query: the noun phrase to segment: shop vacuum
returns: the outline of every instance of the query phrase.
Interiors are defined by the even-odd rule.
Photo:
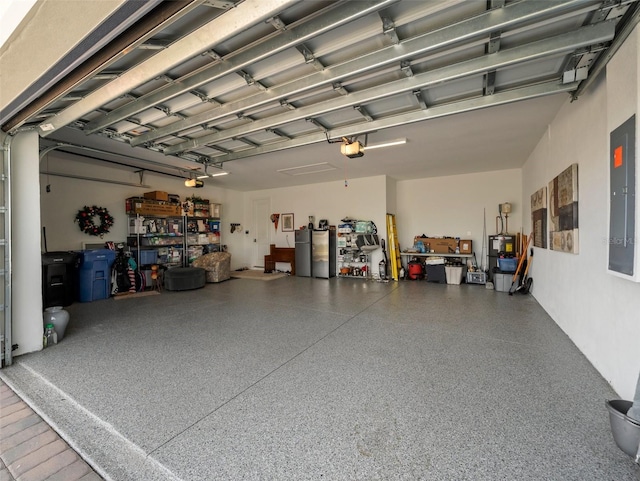
[[[383,258],[379,263],[379,276],[380,280],[386,280],[387,276],[387,256],[385,248],[385,240],[381,238],[381,245],[383,253]]]
[[[412,280],[419,280],[424,278],[424,266],[422,262],[416,258],[414,258],[408,262],[408,278]]]

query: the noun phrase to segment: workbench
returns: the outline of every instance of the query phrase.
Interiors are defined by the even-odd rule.
[[[474,254],[467,254],[451,253],[447,254],[431,253],[425,253],[401,252],[400,254],[401,256],[418,257],[432,257],[455,258],[471,258]]]

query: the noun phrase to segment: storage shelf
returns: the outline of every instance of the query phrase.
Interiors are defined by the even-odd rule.
[[[349,278],[366,280],[371,279],[371,276],[358,276],[352,275],[338,274],[337,277],[345,278]]]
[[[157,237],[184,237],[184,235],[183,234],[169,233],[147,233],[145,234],[140,234],[140,237],[148,238]],[[131,234],[128,236],[132,237],[136,235],[135,234]]]
[[[473,254],[466,254],[450,253],[446,254],[434,253],[422,253],[404,252],[399,253],[404,256],[428,257],[446,257],[444,258],[458,257],[469,258],[473,256]]]

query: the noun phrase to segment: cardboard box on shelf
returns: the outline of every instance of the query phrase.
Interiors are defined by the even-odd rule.
[[[460,253],[463,254],[472,254],[473,250],[472,247],[472,240],[461,240],[459,241]]]
[[[168,201],[169,199],[169,195],[167,192],[161,191],[152,191],[150,192],[145,192],[144,194],[144,198],[147,199],[161,201]]]
[[[442,238],[420,237],[414,237],[414,246],[419,240],[427,248],[433,253],[440,254],[451,254],[455,252],[457,246],[457,242],[455,238]]]
[[[125,201],[126,207],[126,213],[130,215],[141,214],[139,215],[160,216],[181,216],[182,214],[181,208],[179,204],[174,204],[140,198],[130,198]]]

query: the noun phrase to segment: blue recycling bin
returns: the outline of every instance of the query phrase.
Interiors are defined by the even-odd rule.
[[[111,269],[115,259],[115,251],[107,249],[100,249],[96,250],[86,250],[80,252],[80,264],[78,274],[79,302],[89,302],[110,297],[111,285]]]

